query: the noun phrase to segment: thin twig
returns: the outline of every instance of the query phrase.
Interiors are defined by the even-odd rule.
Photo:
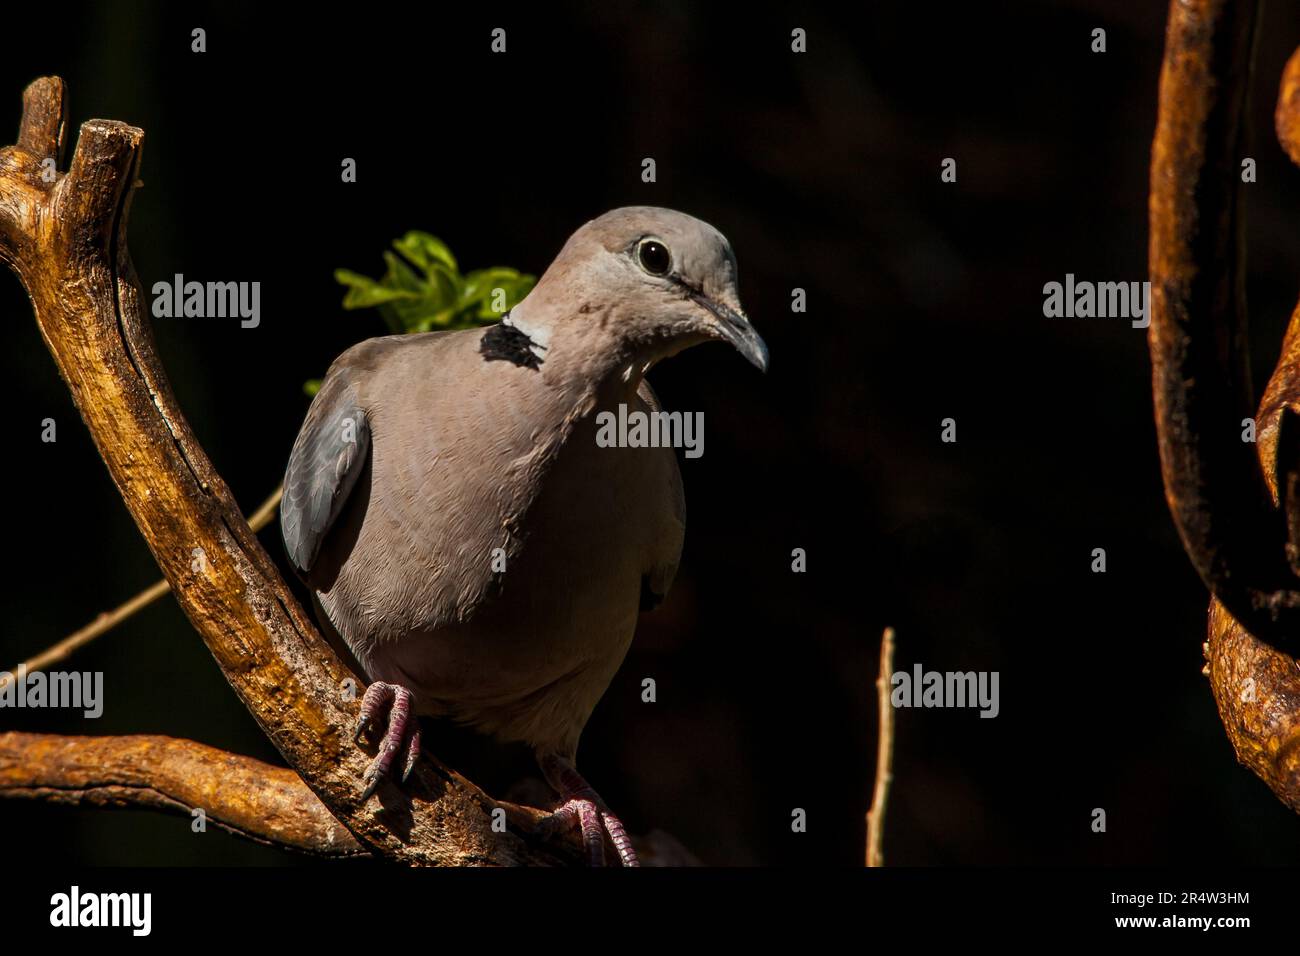
[[[258,532],[270,522],[275,514],[282,496],[282,486],[278,486],[256,511],[248,519],[249,526],[254,532]]]
[[[894,713],[890,698],[891,677],[893,670],[894,630],[886,627],[882,639],[879,668],[876,684],[878,696],[879,721],[877,759],[872,804],[866,816],[867,831],[866,867],[881,867],[884,862],[882,847],[884,823],[889,791],[892,780],[892,764],[894,744]]]
[[[0,690],[17,680],[20,671],[29,674],[44,670],[68,658],[76,651],[151,604],[171,590],[167,580],[160,580],[112,611],[101,613],[94,621],[9,671],[0,673]],[[274,517],[283,489],[278,487],[247,521],[254,532],[260,531]]]

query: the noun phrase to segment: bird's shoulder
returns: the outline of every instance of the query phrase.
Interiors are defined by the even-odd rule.
[[[330,366],[323,381],[323,387],[335,379],[341,379],[360,387],[359,391],[363,393],[369,390],[366,386],[381,381],[389,386],[393,377],[406,373],[413,364],[424,364],[430,369],[436,369],[441,358],[450,355],[457,345],[464,345],[464,336],[474,334],[479,330],[460,330],[388,335],[367,339],[354,344],[338,356]]]
[[[300,574],[311,572],[328,535],[343,513],[351,493],[369,461],[376,425],[376,396],[399,390],[401,381],[410,378],[411,369],[404,367],[412,354],[435,367],[438,363],[437,353],[450,347],[452,333],[396,335],[366,339],[345,350],[329,367],[295,440],[284,475],[280,520],[286,550]]]

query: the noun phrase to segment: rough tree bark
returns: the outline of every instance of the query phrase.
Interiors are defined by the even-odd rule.
[[[1208,674],[1220,715],[1239,761],[1260,777],[1283,803],[1300,814],[1300,660],[1257,639],[1216,599],[1211,602],[1206,652]],[[1291,318],[1281,359],[1267,387],[1257,417],[1259,455],[1270,490],[1278,499],[1279,445],[1282,417],[1300,414],[1300,308]],[[1300,72],[1300,53],[1293,57],[1288,72]]]
[[[1149,332],[1157,426],[1167,499],[1190,557],[1212,593],[1206,668],[1224,726],[1240,761],[1258,775],[1286,805],[1300,813],[1300,666],[1293,654],[1300,645],[1300,433],[1293,419],[1300,410],[1300,309],[1293,315],[1282,355],[1256,417],[1257,447],[1242,440],[1243,421],[1251,416],[1244,279],[1242,159],[1247,155],[1247,109],[1258,9],[1258,0],[1172,0],[1160,87],[1158,124],[1152,153],[1150,215],[1151,326]],[[1300,164],[1300,51],[1286,68],[1277,109],[1277,131],[1284,148]]]
[[[125,503],[184,611],[203,639],[234,690],[302,782],[296,787],[280,772],[234,756],[220,758],[190,742],[129,738],[53,742],[45,737],[9,734],[0,739],[0,793],[98,802],[185,805],[202,797],[209,815],[250,836],[319,853],[323,841],[351,846],[320,814],[325,808],[354,839],[357,849],[407,864],[574,864],[582,859],[575,840],[542,841],[531,834],[542,812],[493,800],[464,778],[425,755],[404,787],[384,783],[373,800],[362,802],[359,782],[369,759],[349,738],[359,708],[348,688],[361,685],[316,630],[258,541],[183,417],[157,357],[127,245],[127,219],[141,161],[142,131],[117,121],[86,121],[66,174],[60,170],[67,126],[63,81],[48,76],[27,87],[17,145],[0,149],[0,258],[16,272],[31,299],[42,336]],[[262,782],[235,799],[225,784],[231,767]],[[509,831],[492,832],[491,810],[505,809]],[[86,778],[87,759],[104,757],[105,773]]]
[[[10,733],[0,734],[0,794],[63,804],[114,807],[144,807],[187,815],[200,808],[211,823],[240,836],[323,856],[341,857],[370,855],[291,770],[189,741],[159,736],[95,737]]]

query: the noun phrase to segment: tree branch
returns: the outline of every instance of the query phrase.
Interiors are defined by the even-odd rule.
[[[1210,591],[1259,638],[1282,648],[1300,648],[1300,581],[1287,558],[1287,520],[1270,501],[1256,456],[1240,437],[1242,422],[1252,411],[1247,343],[1241,160],[1247,153],[1247,105],[1259,3],[1255,0],[1172,0],[1170,8],[1151,167],[1150,226],[1150,346],[1157,431],[1167,500],[1188,554]]]
[[[352,743],[349,730],[357,716],[356,679],[315,629],[258,541],[183,417],[157,358],[126,240],[127,223],[144,133],[122,123],[96,119],[84,123],[68,172],[43,180],[40,161],[61,153],[65,112],[63,81],[44,77],[27,88],[17,146],[0,149],[0,258],[15,270],[32,300],[39,329],[119,491],[182,608],[204,640],[233,689],[292,768],[359,843],[383,857],[410,864],[561,864],[580,860],[573,841],[538,842],[529,832],[540,812],[506,807],[511,831],[493,833],[490,812],[497,804],[462,777],[426,756],[403,788],[386,783],[370,802],[359,798],[367,757]]]
[[[1221,718],[1239,761],[1260,777],[1283,803],[1300,814],[1300,660],[1259,640],[1216,600],[1211,606],[1206,668]],[[1300,306],[1291,318],[1279,360],[1257,412],[1257,449],[1263,474],[1274,503],[1280,502],[1289,518],[1289,556],[1294,567],[1300,559],[1300,458],[1297,424],[1300,413]],[[1288,62],[1281,82],[1275,116],[1277,136],[1286,153],[1300,166],[1300,53],[1297,49]]]
[[[1284,804],[1300,814],[1300,661],[1260,640],[1232,616],[1222,603],[1212,600],[1209,618],[1206,668],[1222,722],[1239,761],[1261,778]],[[1296,460],[1282,461],[1284,434],[1295,434],[1294,426],[1283,425],[1300,413],[1300,307],[1291,318],[1279,362],[1267,388],[1257,415],[1258,451],[1264,475],[1275,500],[1280,496],[1279,480],[1295,474]],[[1300,62],[1299,52],[1293,62]]]
[[[333,858],[370,855],[334,817],[294,772],[190,741],[160,736],[93,737],[0,733],[0,795],[82,806],[150,808],[189,816],[200,808],[210,822],[228,831],[260,842]]]
[[[877,756],[872,803],[866,816],[867,834],[865,860],[867,867],[884,866],[883,845],[884,821],[892,779],[892,766],[894,746],[894,710],[891,699],[891,688],[895,634],[892,627],[885,629],[882,640],[876,685],[877,689],[879,718]]]

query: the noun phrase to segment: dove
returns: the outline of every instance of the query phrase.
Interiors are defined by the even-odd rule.
[[[645,375],[656,363],[706,341],[727,342],[763,372],[768,366],[768,348],[740,308],[735,257],[727,240],[715,227],[681,212],[649,206],[612,209],[576,230],[527,296],[492,327],[373,338],[349,348],[332,364],[294,442],[284,479],[279,521],[288,558],[307,586],[324,630],[346,643],[370,682],[362,699],[356,739],[373,729],[380,742],[364,779],[366,799],[399,767],[404,781],[421,749],[419,717],[447,718],[504,741],[528,744],[558,801],[544,828],[578,827],[589,862],[603,866],[607,836],[622,865],[639,865],[623,824],[576,768],[580,733],[628,652],[641,611],[655,608],[669,592],[682,553],[686,503],[675,449],[598,440],[598,418],[662,412]]]

